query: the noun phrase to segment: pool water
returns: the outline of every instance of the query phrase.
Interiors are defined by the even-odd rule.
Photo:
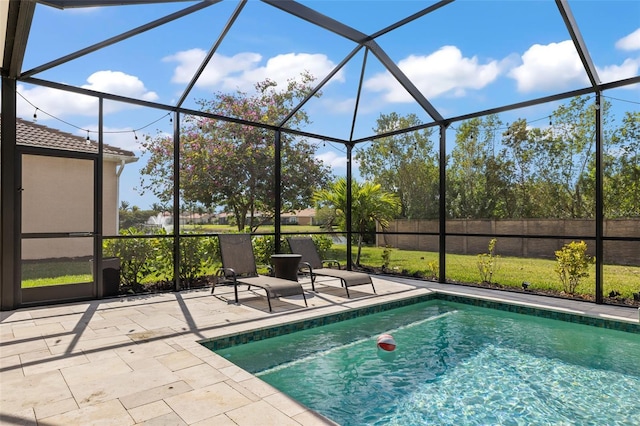
[[[314,410],[342,425],[535,425],[640,425],[640,335],[443,301],[430,301],[368,316],[216,351],[221,355]],[[384,332],[392,334],[397,344],[396,350],[390,353],[377,350],[376,337]]]

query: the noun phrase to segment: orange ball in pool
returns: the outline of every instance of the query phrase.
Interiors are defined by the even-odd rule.
[[[385,351],[394,351],[396,348],[396,344],[395,340],[392,335],[388,334],[381,334],[377,339],[377,347]]]

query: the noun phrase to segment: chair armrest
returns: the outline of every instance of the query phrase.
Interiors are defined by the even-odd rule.
[[[327,264],[331,269],[332,265],[337,266],[337,269],[341,269],[341,267],[339,261],[332,259],[330,260],[324,260],[322,261],[323,265],[326,264]]]
[[[215,276],[219,278],[226,279],[233,278],[234,282],[237,274],[234,269],[230,268],[219,268],[216,272]]]
[[[313,269],[309,262],[300,262],[298,269],[301,272],[309,271],[307,272],[311,274],[313,273]]]

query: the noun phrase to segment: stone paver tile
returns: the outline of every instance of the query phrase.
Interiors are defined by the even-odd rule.
[[[138,332],[134,332],[127,335],[131,340],[140,343],[145,343],[157,341],[161,339],[164,340],[168,339],[177,335],[173,329],[169,327],[161,327],[163,328],[146,329],[145,327],[144,331]]]
[[[158,417],[155,417],[146,421],[136,424],[136,426],[185,426],[187,425],[174,411],[169,413]]]
[[[82,322],[78,322],[77,320],[69,320],[67,321],[61,321],[59,322],[60,324],[66,332],[82,332],[88,328],[86,323]]]
[[[16,339],[24,339],[32,337],[47,336],[59,334],[63,334],[67,333],[59,322],[54,322],[56,323],[52,323],[41,325],[18,325],[13,327],[13,333]]]
[[[204,363],[191,367],[179,370],[175,372],[179,377],[195,389],[208,386],[228,379],[227,377],[216,369],[207,364]]]
[[[163,416],[167,414],[173,413],[170,407],[163,401],[158,401],[147,404],[134,408],[128,410],[130,414],[137,423],[144,422],[157,417]]]
[[[135,423],[133,419],[117,399],[108,401],[88,406],[61,414],[45,418],[41,420],[43,424],[48,425],[81,426],[89,425],[94,426],[108,425],[119,426],[133,425]]]
[[[201,359],[193,355],[189,351],[183,350],[180,351],[157,357],[156,358],[157,360],[171,370],[175,371],[194,366],[203,363]]]
[[[243,395],[223,382],[165,399],[167,403],[186,423],[191,424],[246,405],[252,402]]]
[[[94,332],[96,336],[106,337],[107,336],[116,336],[116,335],[120,336],[124,334],[118,327],[114,326],[110,327],[108,327],[97,329],[93,329],[93,333]]]
[[[36,375],[26,376],[20,379],[3,381],[0,396],[0,406],[3,412],[15,412],[42,405],[46,405],[73,397],[67,385],[59,371],[53,371]]]
[[[214,417],[209,418],[192,424],[191,426],[238,426],[237,424],[224,414],[221,414]]]
[[[94,381],[108,378],[113,375],[127,373],[132,371],[128,364],[118,357],[109,357],[80,365],[72,366],[66,368],[62,368],[61,371],[65,379],[70,386],[83,383],[89,380]]]
[[[261,398],[257,395],[250,389],[241,385],[241,384],[232,380],[227,380],[225,383],[233,388],[242,394],[246,397],[253,402],[259,401]]]
[[[134,343],[118,348],[114,349],[119,356],[124,360],[129,363],[137,360],[153,358],[175,352],[175,350],[168,344],[164,341],[158,340],[154,341],[139,343]]]
[[[14,339],[15,337],[13,334],[13,326],[9,324],[4,324],[0,323],[0,341],[5,342],[7,342]]]
[[[124,324],[119,325],[115,326],[120,330],[122,334],[129,334],[140,333],[146,331],[143,327],[131,321],[131,322]]]
[[[168,370],[164,365],[154,358],[136,358],[132,360],[127,360],[127,364],[129,365],[132,370],[139,370],[150,369],[148,368],[155,369],[153,368],[159,369]]]
[[[262,398],[264,398],[268,396],[279,392],[280,391],[262,380],[254,376],[249,379],[238,383],[238,385],[246,388],[252,390],[250,391]]]
[[[80,323],[85,315],[85,313],[69,313],[64,315],[53,315],[41,317],[34,317],[35,324],[40,325],[55,323],[65,324],[69,323],[76,324]]]
[[[0,372],[8,371],[12,369],[21,369],[21,359],[19,355],[11,355],[9,356],[4,356],[0,357]]]
[[[308,410],[304,412],[293,417],[297,422],[304,426],[319,426],[326,425],[335,426],[339,426],[338,424],[330,420],[325,418],[319,414],[311,410]]]
[[[35,319],[40,319],[53,317],[57,317],[61,318],[67,315],[71,315],[76,313],[73,308],[69,305],[60,305],[56,306],[44,307],[38,308],[34,308],[31,312],[31,317]],[[83,312],[87,310],[84,308]]]
[[[129,317],[130,320],[143,327],[147,330],[151,330],[161,328],[174,327],[178,327],[186,325],[186,322],[175,317],[171,315],[163,314],[155,312],[149,315],[138,315]]]
[[[31,314],[35,310],[16,310],[12,311],[0,311],[0,319],[3,323],[10,322],[14,322],[30,320],[33,318]]]
[[[218,369],[221,372],[231,379],[237,382],[247,380],[254,376],[237,366],[232,364],[232,365]]]
[[[58,370],[67,367],[88,364],[89,362],[88,358],[82,352],[78,352],[69,354],[58,354],[52,355],[48,350],[30,354],[22,354],[20,357],[23,365],[23,369],[25,376],[43,373],[49,371]]]
[[[97,316],[93,319],[97,320],[100,318],[104,320],[120,320],[124,323],[128,323],[133,322],[128,318],[131,316],[140,315],[140,313],[135,306],[124,306],[115,309],[101,310],[99,313],[99,317]]]
[[[87,358],[92,362],[105,359],[119,357],[115,349],[106,349],[104,350],[100,350],[88,351],[84,352]]]
[[[93,320],[88,323],[88,327],[92,330],[96,331],[101,330],[112,328],[118,329],[121,327],[136,327],[137,324],[127,317],[117,317],[113,318],[107,318],[109,319],[102,318]]]
[[[257,425],[264,426],[299,426],[298,422],[264,401],[258,401],[224,413],[239,426],[253,426]]]
[[[69,411],[73,411],[79,408],[74,398],[67,398],[67,399],[56,401],[49,404],[46,404],[35,407],[35,411],[37,419],[41,419],[52,416],[65,413]]]
[[[69,386],[80,407],[86,406],[116,398],[126,395],[151,389],[178,381],[178,377],[174,374],[166,369],[160,368],[150,368],[124,373],[111,375],[107,377],[96,380],[91,380],[81,383],[74,383]]]
[[[113,348],[128,344],[131,344],[131,340],[125,336],[105,336],[107,337],[97,336],[91,331],[92,336],[83,335],[79,337],[70,335],[45,339],[49,348],[53,354],[57,354],[67,352],[70,350],[83,350],[87,351],[92,350],[101,350],[107,348]]]
[[[19,426],[36,426],[38,425],[35,414],[33,409],[24,409],[18,412],[9,412],[3,409],[0,413],[0,424],[4,425]]]
[[[19,357],[18,355],[12,355],[14,356],[0,358],[0,395],[3,390],[3,383],[8,382],[20,380],[24,378],[24,375]]]
[[[44,339],[40,338],[35,339],[31,339],[24,341],[16,340],[8,342],[3,341],[0,344],[0,357],[6,357],[14,355],[19,355],[25,353],[29,353],[34,351],[38,351],[43,349],[47,349],[47,345]]]
[[[133,393],[124,395],[119,398],[121,402],[127,409],[131,409],[156,402],[177,395],[191,391],[193,388],[183,381],[177,381],[175,382]]]
[[[289,416],[292,417],[301,413],[309,409],[282,392],[279,392],[268,396],[264,398],[265,401],[277,408]]]

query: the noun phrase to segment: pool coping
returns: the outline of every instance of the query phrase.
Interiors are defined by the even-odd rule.
[[[564,308],[552,307],[518,301],[506,301],[488,297],[462,294],[450,291],[433,289],[430,293],[380,303],[330,314],[325,314],[272,326],[265,326],[246,331],[238,332],[196,341],[211,351],[215,351],[238,345],[249,343],[343,321],[432,300],[442,300],[539,317],[631,333],[640,334],[640,323],[631,319],[619,318],[609,318]]]

